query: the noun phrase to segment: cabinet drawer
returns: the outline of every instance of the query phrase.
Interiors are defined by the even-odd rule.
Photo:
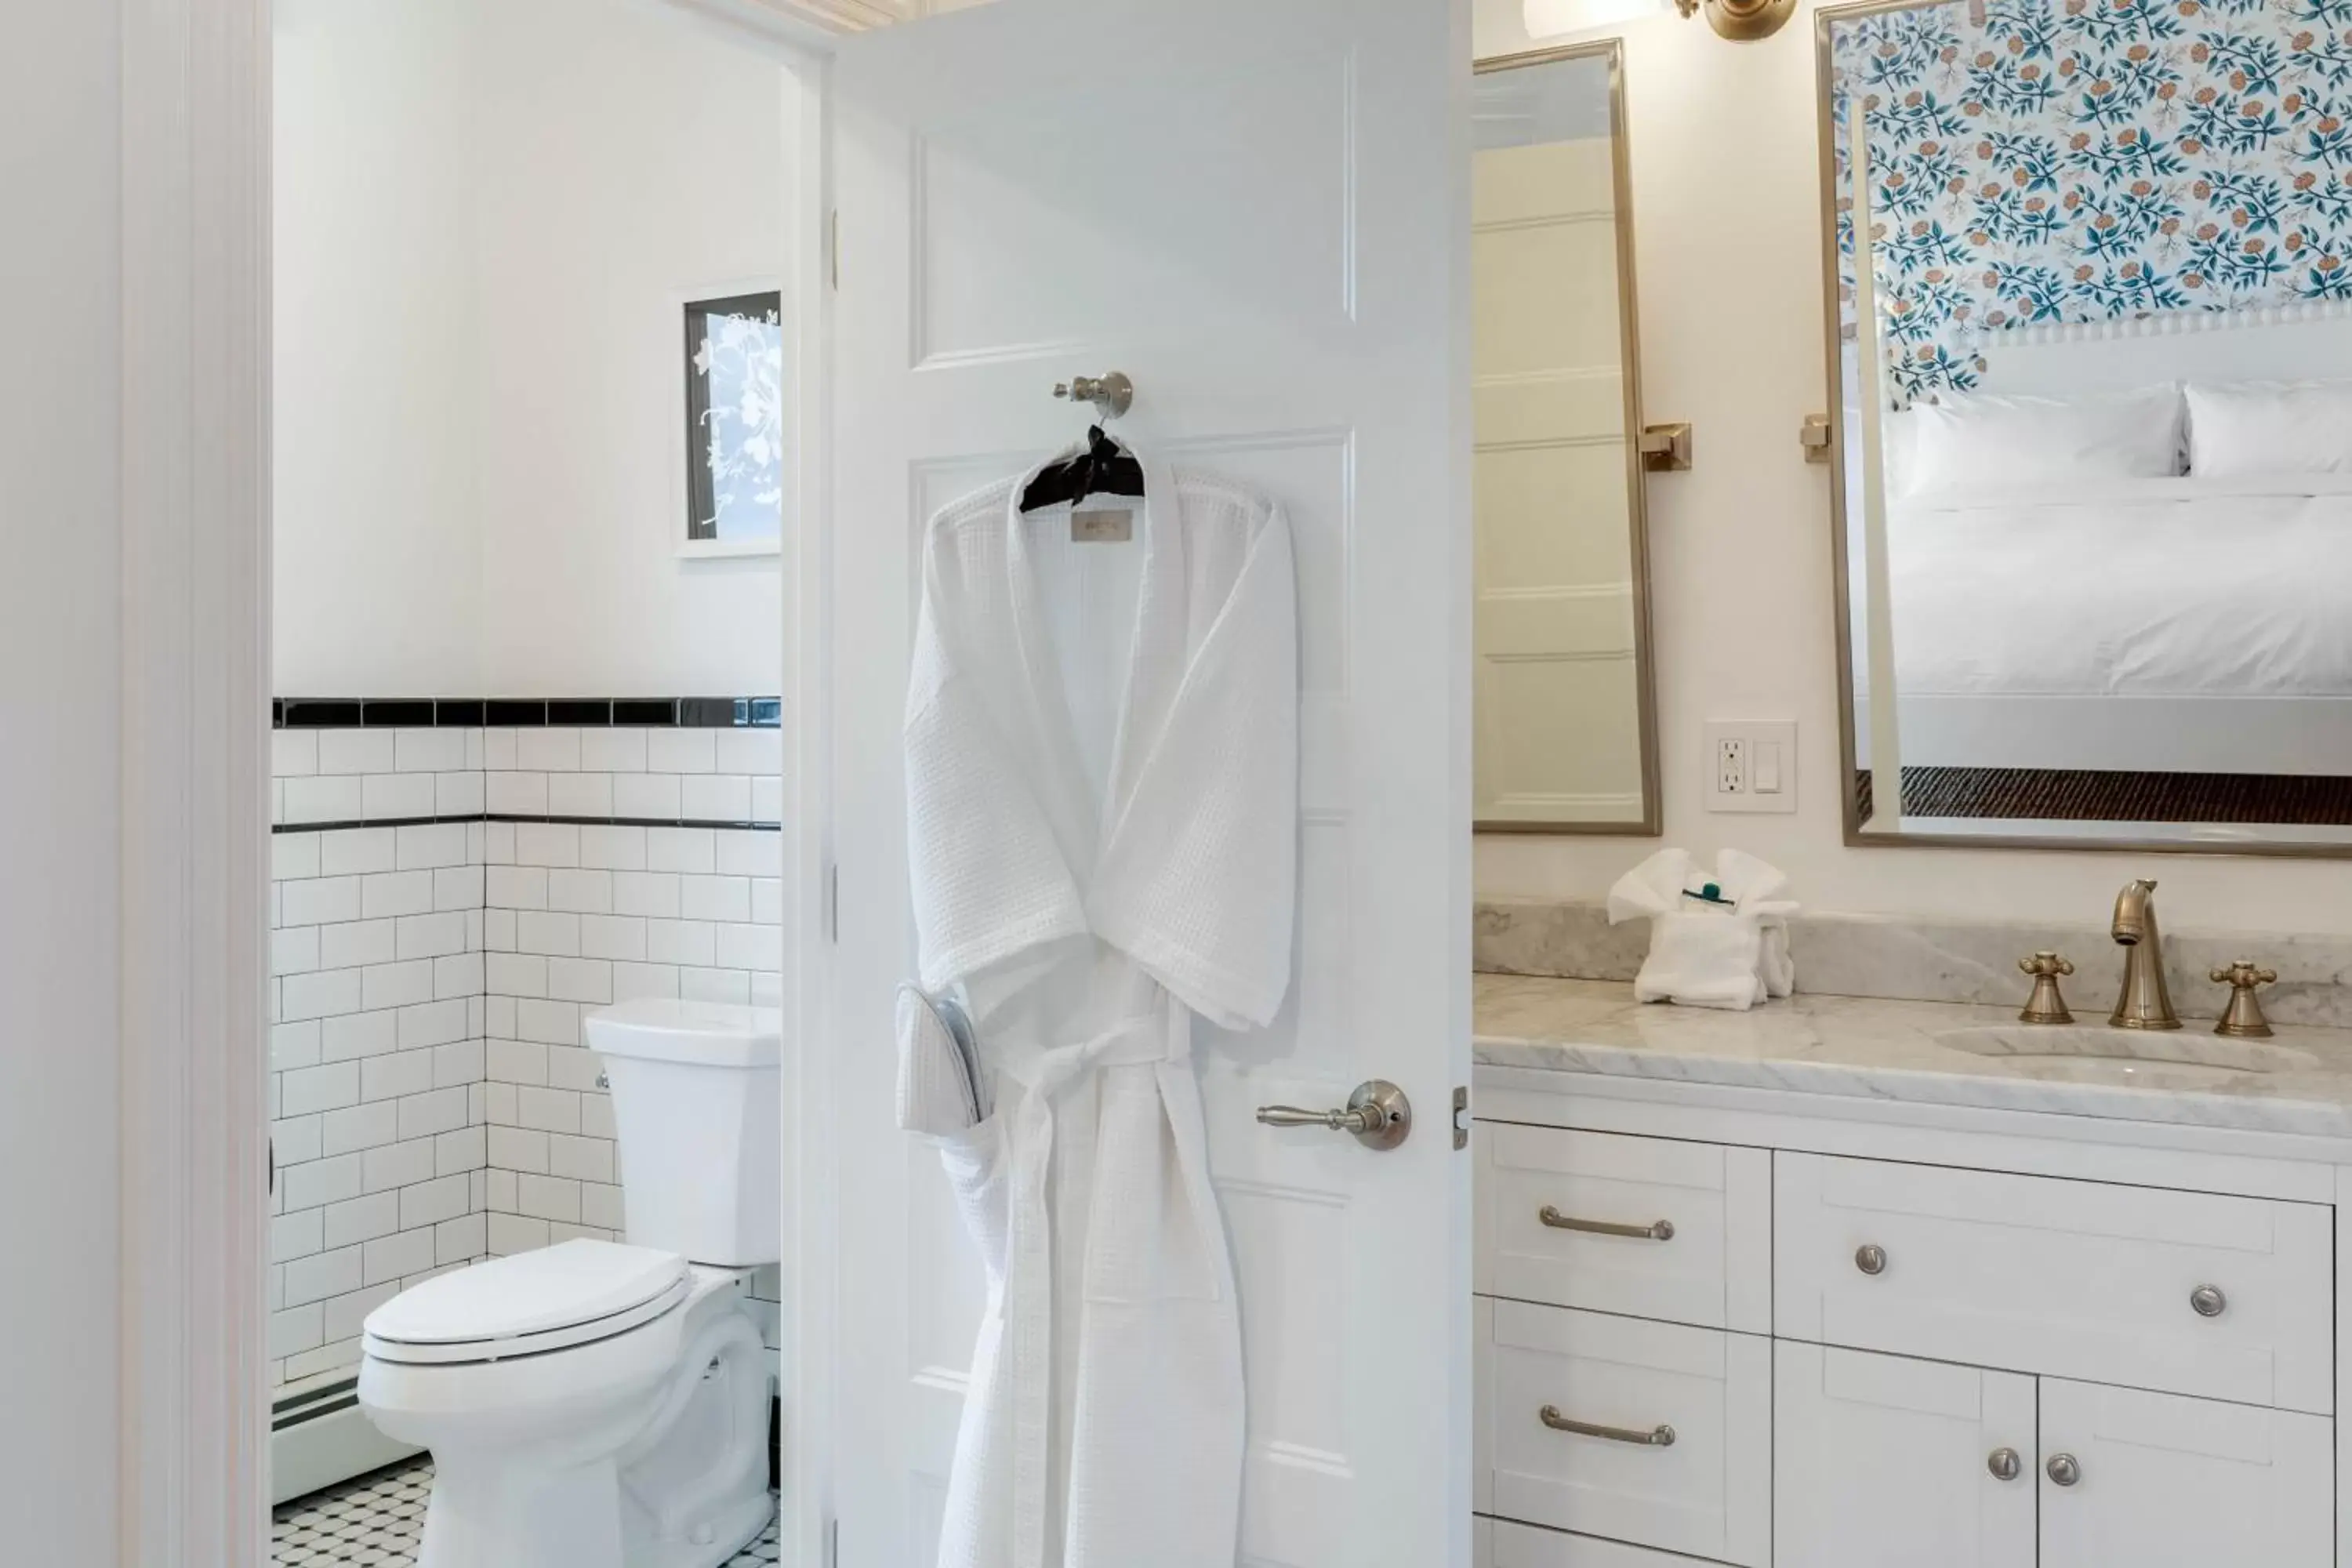
[[[2318,1413],[2332,1412],[2332,1210],[2321,1205],[1782,1152],[1775,1173],[1775,1333],[1790,1338]]]
[[[1769,1562],[1771,1346],[1760,1338],[1480,1297],[1474,1304],[1475,1343],[1475,1507],[1480,1513],[1757,1568]],[[1560,1429],[1563,1422],[1591,1423],[1619,1436]]]
[[[1697,1568],[1691,1559],[1616,1542],[1567,1533],[1510,1521],[1479,1518],[1473,1521],[1473,1568]]]
[[[1768,1334],[1770,1321],[1770,1156],[1766,1151],[1482,1121],[1476,1128],[1475,1289],[1481,1293],[1692,1324]]]

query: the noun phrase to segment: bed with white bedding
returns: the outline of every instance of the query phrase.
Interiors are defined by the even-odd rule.
[[[1887,508],[1887,559],[1901,754],[1906,765],[2320,774],[2352,774],[2352,473],[2311,472],[2235,478],[2169,477],[1912,493]],[[1870,757],[1867,692],[1856,703],[1859,757]]]

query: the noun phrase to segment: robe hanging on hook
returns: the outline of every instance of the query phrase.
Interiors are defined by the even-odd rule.
[[[1133,402],[1134,384],[1124,373],[1114,371],[1101,377],[1078,376],[1055,386],[1054,396],[1076,402],[1092,402],[1099,418],[1106,420],[1116,418],[1129,411]]]

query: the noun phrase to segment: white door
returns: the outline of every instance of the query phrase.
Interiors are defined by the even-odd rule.
[[[1639,474],[1630,462],[1612,139],[1603,135],[1534,144],[1481,148],[1475,155],[1473,266],[1476,703],[1475,814],[1480,822],[1642,822],[1644,809],[1631,510]],[[1517,73],[1495,73],[1481,79],[1489,90]]]
[[[2223,1563],[2277,1568],[2326,1568],[2335,1563],[2334,1423],[2310,1415],[2046,1379],[2041,1384],[2041,1568],[2204,1568]]]
[[[1774,1568],[2035,1568],[2037,1469],[2035,1380],[2029,1375],[1776,1341]],[[2148,1561],[2126,1555],[2079,1560],[2116,1565]]]
[[[835,67],[840,281],[835,300],[835,768],[840,931],[835,988],[840,1254],[837,1498],[844,1568],[928,1568],[982,1291],[933,1156],[893,1131],[892,985],[913,972],[899,742],[919,525],[939,506],[1081,435],[1086,414],[1051,397],[1056,381],[1122,370],[1138,388],[1119,433],[1164,458],[1228,475],[1280,497],[1294,528],[1300,593],[1303,754],[1298,953],[1287,1005],[1271,1030],[1198,1042],[1213,1167],[1239,1269],[1251,1418],[1240,1561],[1328,1568],[1427,1568],[1468,1559],[1470,1162],[1453,1141],[1451,1095],[1468,1077],[1468,653],[1465,16],[1457,0],[1013,0],[850,41]],[[1335,1107],[1376,1076],[1407,1090],[1416,1126],[1401,1148],[1375,1153],[1341,1133],[1258,1127],[1253,1109],[1272,1102]]]

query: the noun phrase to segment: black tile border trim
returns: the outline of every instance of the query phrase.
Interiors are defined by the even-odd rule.
[[[781,697],[715,697],[508,699],[371,699],[283,698],[272,700],[272,725],[280,729],[477,727],[780,728]]]
[[[782,832],[782,824],[707,819],[559,816],[476,813],[464,815],[283,823],[272,825],[272,834],[348,831],[368,829],[489,823],[686,828],[733,831]]]

